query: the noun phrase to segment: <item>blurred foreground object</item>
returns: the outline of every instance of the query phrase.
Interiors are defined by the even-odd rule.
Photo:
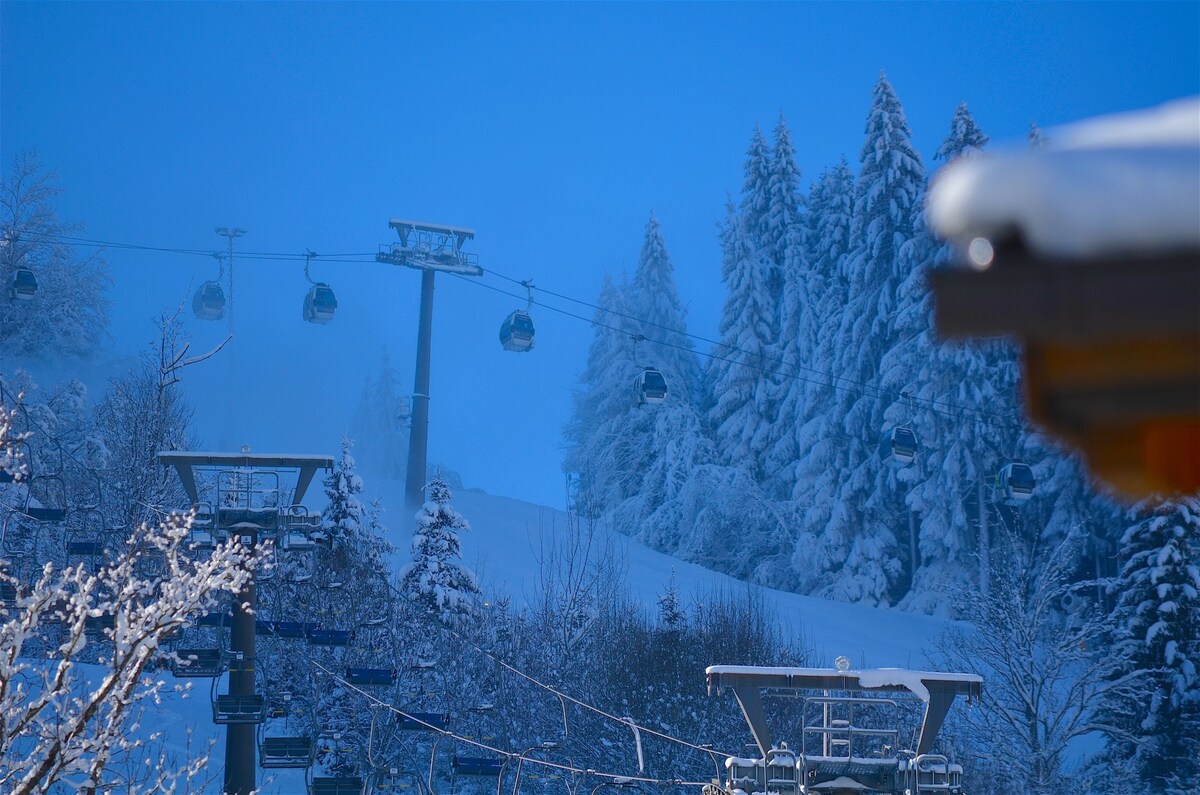
[[[1102,117],[1057,129],[1044,149],[959,159],[944,169],[930,191],[929,217],[935,232],[959,245],[963,266],[932,273],[938,331],[947,338],[1014,335],[1022,342],[1027,398],[1033,421],[1084,451],[1093,472],[1129,496],[1200,491],[1200,97],[1141,112]]]

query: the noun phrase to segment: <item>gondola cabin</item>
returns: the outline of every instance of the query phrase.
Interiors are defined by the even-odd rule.
[[[499,338],[504,350],[515,352],[525,352],[531,350],[534,346],[534,325],[531,317],[526,311],[518,310],[510,314],[502,323],[499,334]]]
[[[303,312],[303,317],[305,321],[321,324],[327,324],[332,320],[338,304],[333,290],[326,283],[316,283],[307,293],[304,301]]]
[[[214,321],[222,319],[225,315],[225,309],[226,301],[224,292],[219,282],[215,281],[205,281],[197,290],[193,299],[193,312],[197,319]]]
[[[1028,465],[1020,462],[1011,462],[1002,467],[996,477],[996,490],[998,498],[1006,505],[1015,506],[1027,501],[1032,495],[1036,486],[1036,482],[1031,469]]]
[[[27,268],[18,268],[14,271],[10,287],[10,292],[12,297],[17,300],[29,300],[33,298],[36,293],[38,288],[38,284],[36,276],[33,271]]]
[[[635,402],[639,404],[656,404],[661,403],[665,400],[668,393],[667,383],[662,373],[656,369],[647,367],[636,377],[634,384],[634,392]]]
[[[918,448],[918,443],[916,435],[909,427],[899,426],[886,431],[881,438],[879,449],[881,458],[885,461],[892,461],[902,464],[909,464],[915,459]]]

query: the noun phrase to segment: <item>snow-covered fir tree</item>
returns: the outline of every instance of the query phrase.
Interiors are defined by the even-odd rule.
[[[1113,700],[1107,707],[1112,718],[1127,731],[1128,738],[1111,746],[1109,753],[1115,758],[1132,760],[1148,793],[1180,795],[1200,787],[1200,499],[1193,496],[1139,503],[1129,514],[1135,520],[1121,539],[1121,556],[1125,563],[1114,586],[1118,600],[1115,615],[1121,629],[1114,655],[1121,660],[1123,672],[1146,670],[1145,684],[1136,698]]]
[[[363,480],[357,473],[357,465],[349,450],[354,443],[346,437],[342,442],[342,453],[331,474],[325,481],[324,488],[328,503],[322,514],[322,525],[331,536],[336,544],[339,539],[344,538],[356,532],[366,524],[366,511],[360,499],[363,489]]]
[[[949,134],[935,153],[935,160],[948,162],[965,154],[982,151],[989,141],[988,136],[979,128],[971,114],[965,101],[958,106],[951,121]]]
[[[846,450],[835,406],[848,385],[834,374],[840,343],[838,332],[847,302],[848,284],[847,266],[853,213],[854,177],[844,158],[836,167],[825,172],[811,187],[808,202],[808,235],[810,302],[808,315],[814,339],[812,361],[796,365],[803,368],[792,388],[801,391],[803,402],[798,409],[779,412],[792,429],[793,438],[783,437],[773,452],[775,473],[784,497],[791,497],[797,525],[796,555],[792,566],[797,576],[792,586],[806,592],[812,589],[817,578],[835,564],[830,559],[813,559],[814,552],[831,552],[817,543],[834,507]]]
[[[629,285],[615,282],[605,274],[594,318],[595,333],[588,355],[587,366],[580,379],[582,388],[574,395],[571,419],[565,431],[568,447],[564,467],[567,471],[579,474],[578,509],[592,518],[613,508],[639,490],[649,450],[646,438],[649,430],[647,412],[633,413],[633,384],[641,369],[635,355],[635,338],[642,332],[631,311],[631,298]],[[636,428],[631,426],[631,417],[642,421]]]
[[[700,374],[700,365],[686,327],[686,310],[679,295],[674,276],[674,266],[666,247],[657,217],[652,214],[646,226],[640,257],[630,290],[629,313],[636,318],[641,327],[640,334],[649,341],[639,353],[645,357],[647,362],[662,372],[668,383],[669,397],[697,403]]]
[[[770,291],[772,264],[757,235],[750,229],[754,214],[742,214],[730,203],[721,234],[723,252],[722,275],[728,292],[720,326],[720,337],[707,371],[709,399],[708,423],[713,429],[718,450],[724,461],[747,465],[757,480],[762,475],[764,450],[755,448],[756,436],[763,425],[775,420],[769,400],[773,397],[772,381],[776,362],[774,349],[778,334],[775,307]],[[756,163],[752,160],[746,167],[751,174]]]
[[[474,573],[463,564],[459,533],[470,530],[468,522],[450,505],[452,497],[449,487],[439,475],[426,486],[428,499],[417,514],[411,548],[412,560],[400,571],[400,590],[410,599],[420,604],[443,621],[452,622],[471,613],[480,590]]]
[[[874,88],[857,186],[848,267],[848,306],[843,314],[834,371],[847,379],[851,388],[841,392],[834,404],[841,417],[841,435],[848,454],[836,506],[823,533],[823,546],[835,551],[822,555],[840,570],[831,573],[822,593],[835,598],[876,604],[889,602],[898,576],[896,527],[907,522],[900,493],[878,491],[882,463],[877,456],[878,438],[885,429],[884,404],[878,386],[880,364],[886,352],[896,344],[895,318],[898,308],[898,290],[913,262],[902,251],[913,236],[913,227],[924,185],[924,170],[913,144],[901,104],[885,75],[881,74]]]
[[[767,384],[767,402],[776,418],[798,416],[803,410],[804,381],[802,374],[812,364],[814,335],[812,309],[813,297],[820,288],[812,281],[805,244],[806,232],[802,195],[799,190],[800,171],[795,162],[794,147],[782,114],[776,129],[771,169],[768,238],[763,242],[774,263],[778,291],[773,296],[777,320],[777,338],[772,351],[775,375]],[[778,473],[781,469],[788,470],[798,456],[794,446],[794,425],[790,422],[777,420],[761,426],[753,446],[764,451],[763,476],[777,492],[790,491],[790,481],[784,486]]]

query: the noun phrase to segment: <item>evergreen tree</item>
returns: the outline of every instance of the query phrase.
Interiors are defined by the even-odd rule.
[[[1150,672],[1137,698],[1118,700],[1108,706],[1112,717],[1128,732],[1129,740],[1115,744],[1112,753],[1119,758],[1131,758],[1140,769],[1147,793],[1193,793],[1200,784],[1200,499],[1193,496],[1138,504],[1131,513],[1134,522],[1121,538],[1121,556],[1125,561],[1116,587],[1118,598],[1115,616],[1122,629],[1114,652],[1122,662],[1124,673],[1141,670]]]
[[[848,298],[848,261],[853,213],[854,177],[845,159],[814,183],[809,194],[808,236],[810,256],[811,294],[810,313],[813,342],[813,361],[797,365],[812,368],[801,373],[804,380],[793,388],[803,388],[803,402],[798,412],[781,411],[793,428],[794,442],[785,436],[775,450],[776,476],[783,487],[790,487],[798,531],[792,568],[796,573],[795,587],[804,592],[812,591],[838,563],[840,552],[822,533],[835,507],[847,454],[838,411],[848,384],[835,376],[842,341],[839,333]]]
[[[939,147],[935,154],[935,159],[948,162],[966,153],[982,151],[989,141],[989,137],[978,128],[965,102],[959,105],[952,119],[948,136]]]
[[[900,492],[879,490],[879,481],[893,476],[881,473],[876,443],[884,427],[884,405],[878,390],[880,364],[886,352],[895,345],[899,288],[913,262],[902,249],[912,239],[924,183],[924,169],[915,150],[900,102],[885,75],[881,75],[875,87],[867,123],[856,195],[849,272],[849,302],[839,333],[841,346],[835,370],[856,384],[853,391],[842,392],[839,402],[848,457],[842,486],[824,534],[835,549],[844,552],[841,570],[823,592],[836,598],[873,603],[887,603],[898,575],[896,525],[906,523]]]
[[[800,172],[795,162],[793,145],[782,114],[776,129],[770,186],[769,238],[763,243],[772,258],[776,283],[771,286],[778,324],[778,334],[772,353],[779,374],[767,383],[768,403],[777,417],[793,418],[802,411],[804,382],[796,378],[803,368],[811,364],[813,354],[812,303],[819,286],[814,285],[805,248],[806,230],[802,213],[803,200],[799,191]],[[785,420],[761,424],[754,447],[765,452],[763,475],[776,491],[790,490],[790,484],[783,486],[776,475],[779,470],[789,468],[796,458],[793,423]]]
[[[400,571],[400,589],[407,597],[423,606],[442,621],[452,622],[470,613],[480,592],[474,573],[463,564],[459,533],[470,529],[469,523],[450,505],[452,495],[446,482],[438,474],[427,486],[428,499],[416,516],[417,523],[411,545],[412,561]]]
[[[768,181],[768,206],[765,232],[761,242],[776,267],[776,290],[782,290],[788,278],[787,268],[788,248],[803,244],[802,234],[798,240],[789,240],[789,233],[793,230],[802,232],[803,198],[799,188],[801,173],[795,161],[795,152],[785,118],[781,114],[776,128]],[[777,304],[783,304],[777,292]]]
[[[630,288],[616,283],[605,275],[594,318],[596,332],[589,350],[587,367],[581,378],[583,389],[575,394],[571,420],[566,429],[568,448],[564,466],[567,471],[580,474],[577,509],[592,518],[611,510],[639,490],[649,451],[647,441],[649,412],[634,412],[632,388],[640,369],[634,355],[634,339],[642,329],[632,320]]]
[[[760,127],[756,126],[748,151],[740,206],[744,227],[758,248],[770,258],[773,253],[772,241],[782,238],[782,234],[776,236],[772,231],[772,200],[773,160],[772,154]]]
[[[639,261],[630,292],[629,313],[639,321],[641,335],[660,344],[647,344],[647,362],[653,356],[653,365],[663,373],[668,383],[669,401],[677,397],[695,404],[699,385],[700,367],[691,339],[686,333],[686,311],[680,298],[674,278],[674,266],[665,245],[657,218],[652,214],[647,224]]]
[[[367,513],[360,499],[363,488],[363,481],[356,471],[357,467],[354,457],[349,453],[353,442],[347,438],[342,440],[342,455],[330,476],[326,478],[324,488],[328,503],[322,514],[322,526],[329,532],[335,543],[359,533],[366,523]]]
[[[769,293],[771,261],[747,226],[753,215],[739,215],[731,203],[722,233],[723,257],[723,279],[728,289],[720,329],[720,342],[710,363],[707,376],[711,407],[707,415],[720,454],[726,462],[747,463],[755,478],[761,479],[764,450],[754,444],[762,424],[775,421],[770,407],[772,374],[775,364],[773,348],[777,335],[775,309]]]
[[[61,193],[52,174],[45,172],[35,154],[18,155],[7,178],[0,185],[0,297],[0,345],[5,355],[53,361],[66,357],[89,358],[105,340],[110,304],[106,291],[109,281],[106,262],[98,253],[80,259],[63,237],[79,232],[77,227],[59,221],[53,202]],[[17,299],[8,289],[18,268],[32,269],[39,286],[31,298]]]

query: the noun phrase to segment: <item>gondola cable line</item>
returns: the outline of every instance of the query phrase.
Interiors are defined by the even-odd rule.
[[[803,377],[797,373],[773,369],[730,357],[705,352],[665,340],[646,338],[648,342],[692,353],[716,361],[721,361],[749,368],[764,374],[774,375],[880,400],[897,400],[899,394],[825,371],[803,365],[794,365],[796,369],[825,377],[828,382]],[[680,331],[618,311],[601,307],[591,302],[530,284],[530,289],[611,315],[634,321],[722,349],[734,354],[763,359],[766,363],[787,366],[782,360],[751,353],[690,332]],[[942,406],[998,420],[997,426],[1005,430],[1020,430],[1023,426],[1014,418],[947,400],[913,397],[912,402],[928,406],[931,412],[947,418],[980,424],[982,419],[973,419],[956,412],[932,408]],[[211,256],[211,251],[116,243],[95,239],[40,233],[47,238],[100,247],[124,248],[169,253]],[[586,323],[622,333],[627,331],[543,302],[531,300],[529,306],[540,306]],[[289,261],[303,261],[304,255],[267,252],[239,252],[240,258]],[[367,252],[320,256],[321,261],[360,264],[371,264],[375,259],[346,259],[350,257],[374,257]],[[529,280],[519,280],[489,268],[485,273],[518,285],[523,285]],[[476,280],[476,284],[517,299],[525,297]],[[837,382],[847,382],[858,389],[852,389]]]

